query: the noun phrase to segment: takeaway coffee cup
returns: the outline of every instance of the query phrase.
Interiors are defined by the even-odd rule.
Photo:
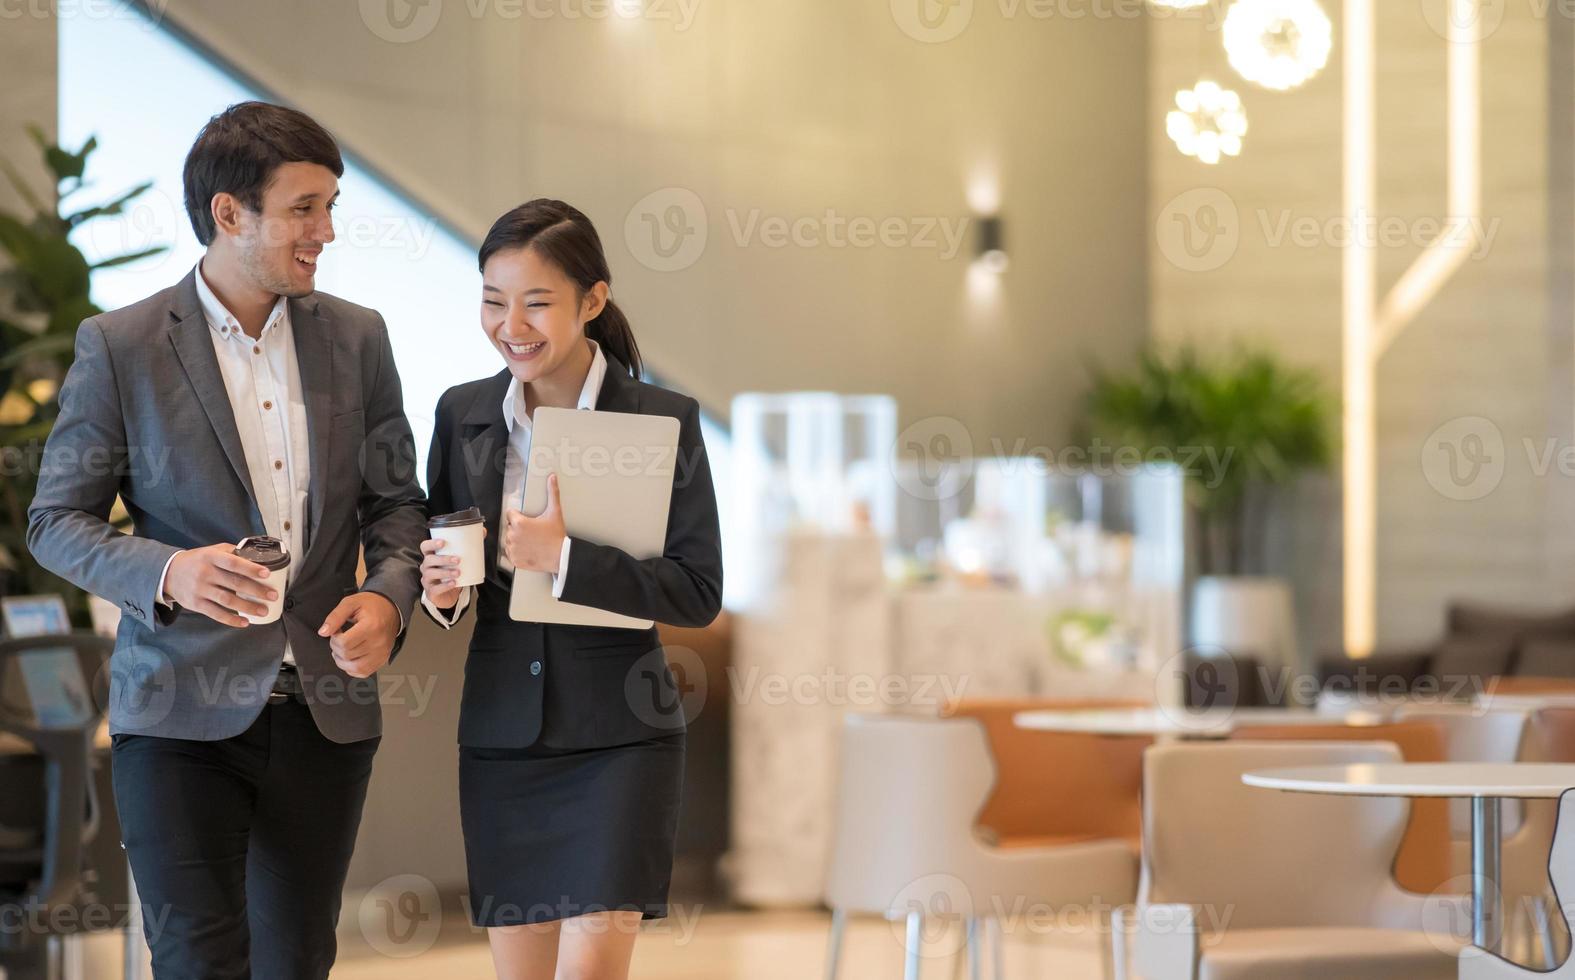
[[[234,552],[237,556],[267,568],[270,573],[265,586],[275,591],[277,597],[271,601],[260,595],[238,594],[267,606],[267,612],[259,617],[244,613],[240,614],[253,625],[261,625],[275,622],[281,617],[287,584],[288,569],[292,559],[283,542],[271,536],[256,536],[243,539],[236,547]],[[259,586],[258,592],[266,591]]]
[[[458,586],[480,585],[485,579],[485,567],[483,547],[485,529],[482,514],[476,506],[462,511],[433,517],[428,522],[429,538],[443,540],[444,544],[436,554],[444,556],[460,556],[460,561],[456,582]]]

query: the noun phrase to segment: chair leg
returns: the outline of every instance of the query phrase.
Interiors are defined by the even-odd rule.
[[[1116,980],[1114,950],[1114,938],[1115,933],[1114,922],[1116,910],[1109,912],[1101,912],[1093,918],[1092,923],[1097,939],[1101,929],[1110,928],[1110,940],[1098,942],[1101,956],[1100,973],[1102,980]]]
[[[1549,915],[1546,896],[1536,896],[1529,899],[1531,903],[1531,912],[1535,921],[1538,944],[1540,943],[1545,970],[1551,971],[1557,968],[1558,964],[1556,944]]]
[[[1128,907],[1116,907],[1111,910],[1110,917],[1111,934],[1110,939],[1111,969],[1113,980],[1128,980],[1128,962],[1127,919]]]
[[[919,980],[923,917],[921,912],[914,910],[907,913],[906,928],[905,961],[904,980]]]
[[[828,943],[826,968],[825,975],[827,980],[837,980],[846,922],[846,910],[839,908],[833,908],[831,927]]]
[[[985,920],[991,941],[991,951],[992,973],[994,980],[1004,980],[1005,968],[1003,928],[1000,919],[992,917]]]

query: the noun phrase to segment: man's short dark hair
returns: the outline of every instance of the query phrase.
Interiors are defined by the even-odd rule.
[[[205,246],[211,244],[216,232],[210,205],[213,197],[220,193],[232,193],[248,210],[261,211],[263,195],[279,165],[295,162],[319,163],[341,178],[345,167],[334,139],[312,118],[294,109],[256,101],[237,103],[209,120],[187,154],[183,176],[185,206],[197,239]]]

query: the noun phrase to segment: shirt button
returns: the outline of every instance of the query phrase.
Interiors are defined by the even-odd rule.
[[[539,661],[532,661],[530,667],[531,674],[534,676],[540,675],[542,668],[542,663]]]
[[[270,410],[272,407],[272,401],[264,401],[262,406],[264,410]]]
[[[283,524],[283,529],[287,532],[291,530],[292,526],[290,521],[286,520]]]
[[[274,469],[279,470],[283,468],[283,462],[277,459],[274,463]]]
[[[253,354],[260,354],[261,350],[260,345],[254,345],[253,350]]]

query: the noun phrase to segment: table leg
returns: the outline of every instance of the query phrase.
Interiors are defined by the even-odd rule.
[[[1472,797],[1472,880],[1473,944],[1494,953],[1499,952],[1502,934],[1500,877],[1501,829],[1501,802],[1498,798]]]

